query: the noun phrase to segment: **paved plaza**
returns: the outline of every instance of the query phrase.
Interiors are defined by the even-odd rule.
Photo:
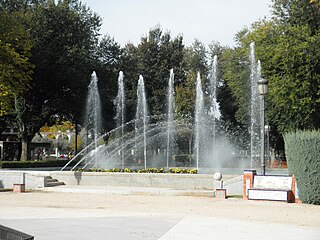
[[[81,240],[88,239],[159,239],[163,240],[174,239],[253,239],[284,239],[296,240],[301,239],[320,240],[320,206],[300,204],[290,204],[279,202],[271,202],[247,201],[237,198],[229,198],[225,200],[216,199],[211,196],[194,196],[156,195],[141,191],[140,194],[121,194],[121,188],[118,195],[114,188],[112,194],[99,190],[89,192],[84,189],[76,189],[72,192],[37,191],[22,193],[0,192],[0,224],[22,231],[34,236],[36,240],[73,239]]]

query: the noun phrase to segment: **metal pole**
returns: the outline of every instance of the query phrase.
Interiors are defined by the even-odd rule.
[[[261,175],[265,176],[265,125],[265,118],[264,120],[265,116],[265,96],[263,95],[261,95],[262,99],[261,104]]]
[[[267,123],[266,127],[267,125],[267,129],[265,126],[265,131],[266,141],[265,146],[266,144],[266,155],[265,153],[266,157],[265,159],[266,163],[266,167],[270,166],[270,127]]]

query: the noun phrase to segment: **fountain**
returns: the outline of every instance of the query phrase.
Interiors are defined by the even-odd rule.
[[[260,139],[260,101],[259,94],[257,86],[257,83],[258,75],[261,74],[261,66],[258,74],[257,68],[257,64],[255,58],[254,42],[253,41],[250,45],[250,161],[251,169],[256,162],[259,157],[261,144]]]
[[[173,134],[174,126],[174,122],[173,124],[174,116],[174,100],[174,76],[173,69],[170,70],[170,75],[168,85],[168,101],[167,122],[167,153],[166,151],[167,157],[167,168],[169,168],[169,165],[170,151],[172,148],[172,140],[174,140],[174,132]]]
[[[148,116],[147,103],[143,77],[139,77],[137,88],[137,100],[136,115],[135,119],[128,122],[124,121],[125,98],[124,93],[123,73],[119,72],[118,83],[118,94],[116,99],[117,111],[116,117],[117,123],[117,127],[92,142],[74,158],[80,160],[73,169],[75,169],[80,163],[84,169],[91,166],[102,168],[131,168],[138,169],[150,167],[164,167],[168,168],[177,166],[202,168],[203,169],[213,166],[206,163],[205,153],[213,161],[211,152],[214,147],[212,141],[213,135],[215,138],[215,125],[212,129],[212,117],[218,116],[212,112],[215,107],[212,102],[211,112],[206,114],[204,110],[204,97],[200,75],[200,73],[197,74],[196,85],[196,105],[195,109],[194,124],[191,118],[174,119],[174,75],[171,68],[168,84],[168,107],[166,121],[159,121],[159,116]],[[214,96],[216,91],[212,91],[213,102],[217,103]],[[93,80],[97,81],[95,74]],[[222,158],[220,153],[217,157]],[[97,159],[100,160],[98,165]],[[219,143],[221,138],[219,135]],[[194,163],[192,159],[196,159]],[[95,162],[94,166],[91,162]]]
[[[168,84],[166,117],[154,116],[149,116],[143,76],[139,76],[137,88],[136,118],[128,122],[125,121],[125,104],[124,75],[120,70],[118,80],[118,93],[116,99],[117,112],[116,117],[117,127],[98,138],[96,133],[94,142],[92,142],[74,158],[80,160],[74,168],[80,164],[84,168],[91,166],[108,169],[113,168],[123,168],[140,169],[150,167],[166,168],[178,166],[187,167],[195,167],[202,172],[223,171],[223,168],[236,166],[240,168],[242,162],[236,162],[235,154],[239,152],[234,144],[235,140],[231,141],[232,135],[227,129],[221,126],[219,108],[217,101],[217,85],[218,65],[217,56],[214,56],[212,67],[209,77],[208,88],[205,93],[202,89],[201,73],[197,73],[196,84],[196,96],[194,117],[184,117],[175,119],[174,78],[173,68],[171,69]],[[259,112],[259,104],[257,108],[256,86],[255,82],[261,71],[260,63],[256,63],[254,56],[254,44],[251,44],[250,52],[251,68],[250,82],[252,99],[250,111],[252,117],[250,129],[252,146],[251,151],[251,166],[254,161],[255,152],[259,150],[259,121],[255,112]],[[94,72],[89,88],[89,95],[88,106],[91,106],[88,116],[98,116],[98,110],[94,111],[98,107],[91,107],[98,105],[99,99],[97,88],[97,79]],[[208,106],[204,104],[205,97],[209,97]],[[98,120],[91,120],[88,122],[98,122]]]
[[[215,55],[213,59],[212,67],[209,78],[210,84],[209,86],[210,90],[210,95],[211,103],[209,115],[211,115],[212,119],[213,130],[212,139],[212,145],[213,153],[211,153],[215,156],[212,156],[212,168],[214,168],[214,163],[216,156],[215,157],[216,139],[216,133],[217,129],[216,124],[216,119],[220,117],[220,115],[217,100],[217,84],[218,78],[217,80],[218,64],[217,55]]]
[[[91,79],[90,83],[88,87],[88,95],[86,111],[86,125],[87,137],[86,141],[88,146],[90,143],[89,139],[90,140],[91,138],[91,143],[93,142],[95,150],[97,147],[98,147],[97,142],[98,135],[100,130],[101,120],[101,107],[100,98],[98,90],[98,79],[96,75],[95,71],[91,74]],[[96,151],[95,151],[94,156],[94,162],[95,166],[98,166],[98,156]]]
[[[203,132],[202,125],[203,124],[202,120],[204,112],[203,100],[203,94],[201,82],[200,74],[199,71],[197,75],[196,88],[196,95],[195,114],[195,141],[194,145],[196,162],[196,168],[199,169],[200,148],[200,143],[202,136],[202,130]]]
[[[124,126],[123,128],[125,121],[125,98],[124,85],[123,78],[124,80],[123,72],[121,71],[119,72],[118,83],[118,91],[116,99],[116,118],[117,128],[119,128],[119,133],[117,134],[117,138],[121,139],[121,148],[120,152],[121,156],[121,161],[122,169],[124,166],[124,151],[123,146]]]
[[[143,77],[140,75],[139,77],[137,89],[137,103],[136,114],[135,131],[136,135],[135,136],[135,144],[136,152],[141,152],[138,150],[140,143],[140,137],[138,136],[142,136],[143,142],[143,152],[144,168],[147,168],[147,124],[148,126],[147,118],[148,114],[146,97],[145,93],[145,89]]]

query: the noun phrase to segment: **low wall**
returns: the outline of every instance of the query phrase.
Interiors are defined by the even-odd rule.
[[[98,172],[83,172],[61,171],[0,171],[0,188],[7,188],[12,189],[14,184],[25,184],[25,189],[39,189],[47,186],[47,176],[51,176],[53,178],[65,183],[68,186],[112,186],[135,187],[166,188],[186,190],[214,190],[219,184],[213,180],[213,174],[178,174],[156,173],[120,173]],[[234,175],[223,175],[224,187],[227,191],[227,195],[237,195],[242,193],[242,176]]]
[[[31,189],[42,188],[47,185],[46,184],[46,177],[44,176],[28,173],[21,171],[0,171],[0,188],[3,188],[12,189],[14,184],[25,184],[25,188],[27,189]]]
[[[154,187],[180,189],[213,189],[213,176],[205,174],[170,174],[154,173],[156,174],[148,173],[117,173],[101,172],[97,173],[93,172],[63,172],[51,172],[50,175],[51,177],[63,182],[67,185],[74,185],[97,186],[118,186],[141,187]]]

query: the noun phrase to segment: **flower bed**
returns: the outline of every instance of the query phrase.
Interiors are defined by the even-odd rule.
[[[125,169],[117,168],[108,169],[94,168],[89,168],[88,170],[80,168],[81,169],[79,169],[75,171],[82,172],[117,172],[136,173],[166,173],[183,174],[181,173],[188,174],[196,174],[198,173],[197,169],[192,169],[174,168],[169,168],[169,170],[167,170],[163,168],[153,168],[139,169],[135,169],[123,168]]]

